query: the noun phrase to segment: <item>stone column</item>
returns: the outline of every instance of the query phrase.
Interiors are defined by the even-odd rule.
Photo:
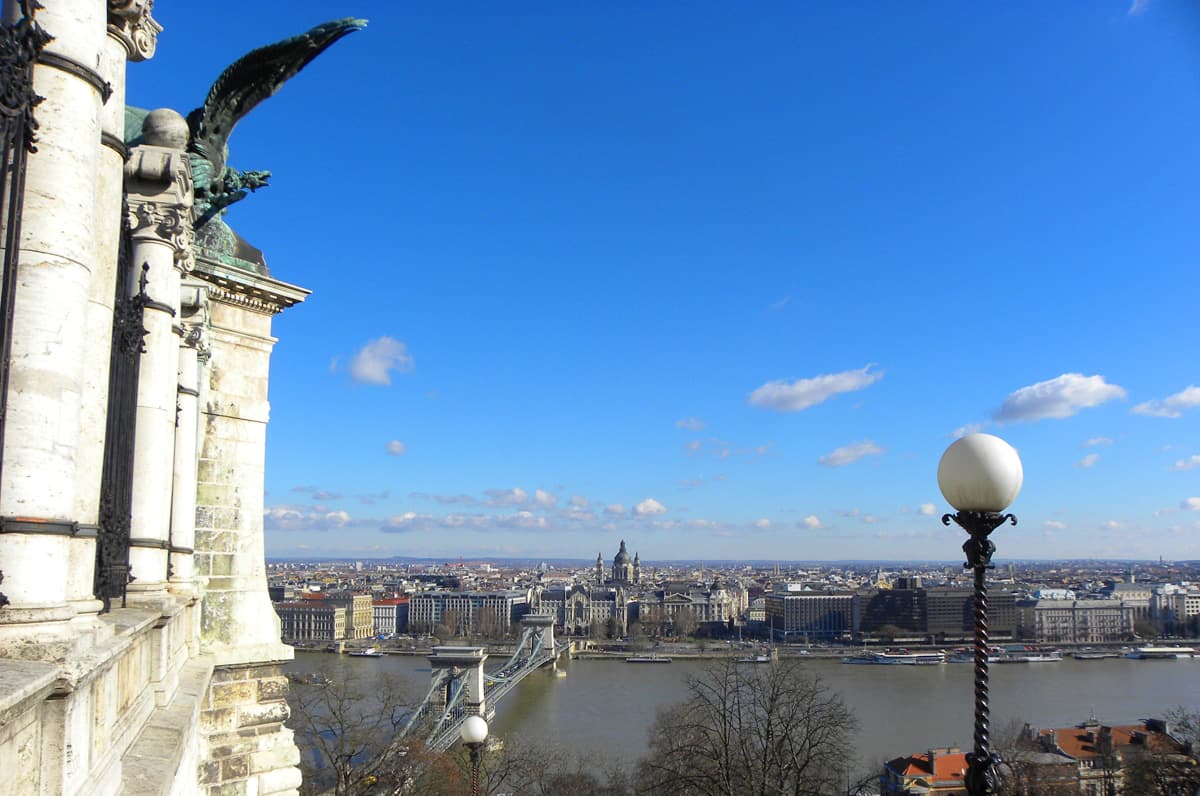
[[[96,70],[110,92],[101,108],[99,157],[95,198],[94,257],[87,304],[80,420],[80,443],[77,461],[74,516],[78,519],[80,532],[71,542],[67,596],[76,613],[86,617],[99,611],[103,604],[92,595],[105,435],[113,311],[122,221],[123,169],[127,153],[125,145],[125,81],[127,61],[142,61],[152,56],[160,28],[141,0],[108,3],[107,34]]]
[[[129,585],[129,598],[166,596],[166,588],[179,376],[179,349],[182,327],[178,326],[181,275],[192,268],[192,182],[189,162],[185,152],[188,134],[185,120],[175,111],[162,109],[151,112],[145,119],[142,132],[146,143],[133,149],[125,168],[127,220],[132,236],[129,266],[140,271],[148,265],[143,325],[147,332],[139,366],[130,541],[130,567],[135,580]]]
[[[184,318],[182,343],[179,349],[178,414],[175,442],[170,543],[170,591],[189,596],[194,595],[194,560],[199,414],[198,410],[201,363],[208,361],[207,330],[207,291],[202,282],[190,281],[183,284],[181,306]]]
[[[98,2],[55,2],[38,12],[37,21],[54,39],[46,47],[34,72],[34,89],[46,99],[37,107],[38,151],[29,157],[23,209],[11,365],[0,490],[0,564],[10,605],[0,611],[0,637],[23,636],[20,623],[39,622],[38,641],[49,642],[70,634],[62,622],[76,613],[67,602],[81,596],[70,575],[73,535],[96,515],[79,515],[81,500],[77,497],[82,449],[92,443],[82,435],[82,406],[88,375],[85,367],[91,282],[96,264],[97,200],[102,105],[109,88],[95,67],[105,60],[106,5]],[[5,15],[11,16],[15,3],[5,2]]]

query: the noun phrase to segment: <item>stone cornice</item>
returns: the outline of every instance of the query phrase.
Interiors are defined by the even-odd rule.
[[[157,36],[164,29],[151,15],[153,10],[154,0],[108,0],[108,33],[122,43],[128,53],[129,61],[143,61],[152,57],[156,49]]]
[[[311,292],[304,288],[220,263],[203,255],[199,255],[192,276],[202,279],[209,285],[208,294],[212,301],[231,305],[268,315],[273,315],[304,301]]]

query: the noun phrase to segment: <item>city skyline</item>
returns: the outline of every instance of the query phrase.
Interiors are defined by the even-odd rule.
[[[936,462],[958,433],[976,428],[1003,436],[1022,454],[1026,485],[1012,507],[1021,524],[997,531],[998,559],[1200,557],[1200,393],[1190,309],[1199,282],[1187,259],[1200,242],[1194,219],[1200,91],[1194,80],[1200,17],[1183,3],[1139,0],[1065,8],[1023,3],[994,7],[732,9],[715,4],[688,6],[402,8],[384,3],[261,3],[239,10],[240,24],[212,37],[206,9],[175,3],[155,9],[165,28],[152,70],[130,65],[128,104],[189,111],[236,56],[335,16],[367,16],[371,25],[330,49],[232,134],[231,165],[274,172],[271,186],[229,210],[229,225],[266,252],[273,276],[314,290],[311,299],[276,318],[267,455],[267,556],[607,557],[622,537],[646,559],[956,560],[963,533],[941,525]]]

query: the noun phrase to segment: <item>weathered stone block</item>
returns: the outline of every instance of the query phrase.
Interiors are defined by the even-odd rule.
[[[289,690],[289,684],[286,677],[271,677],[269,678],[264,678],[258,681],[258,701],[263,702],[285,700]]]
[[[198,782],[202,785],[211,785],[220,782],[220,762],[212,761],[203,763],[199,768],[198,775]]]
[[[299,749],[294,745],[284,745],[250,754],[250,767],[251,773],[261,773],[287,767],[296,766],[300,761]]]
[[[258,779],[260,796],[270,796],[293,792],[300,787],[302,780],[301,773],[298,768],[284,768],[259,775]]]
[[[257,697],[253,682],[243,681],[234,682],[217,684],[212,687],[213,706],[217,708],[230,707],[255,702]]]
[[[245,755],[226,759],[220,761],[221,773],[221,777],[222,781],[226,781],[246,778],[249,774],[250,757]]]
[[[256,726],[271,723],[282,723],[289,717],[290,712],[286,702],[272,702],[247,706],[243,706],[238,709],[238,726],[243,728]]]
[[[235,730],[235,712],[233,708],[224,708],[201,711],[201,728],[208,733],[229,732]]]

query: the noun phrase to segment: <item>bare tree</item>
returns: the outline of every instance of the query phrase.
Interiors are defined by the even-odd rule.
[[[433,765],[436,756],[426,752],[419,741],[392,741],[396,732],[406,721],[414,708],[408,693],[394,677],[385,674],[366,681],[351,670],[341,674],[337,682],[321,676],[310,683],[294,683],[289,693],[291,724],[302,752],[301,765],[304,781],[302,792],[307,794],[330,793],[345,796],[370,792],[407,793],[410,785],[423,779]]]
[[[844,788],[843,762],[849,754],[848,743],[857,723],[838,693],[830,691],[818,677],[808,675],[795,662],[784,661],[768,666],[746,667],[727,659],[712,664],[703,675],[688,680],[689,696],[684,702],[661,712],[650,732],[650,754],[639,766],[639,793],[672,796],[703,794],[707,796],[765,796],[769,794],[791,794],[795,796],[827,796]]]
[[[696,631],[698,624],[695,614],[691,608],[680,609],[673,617],[672,622],[673,632],[680,637],[691,637]]]

